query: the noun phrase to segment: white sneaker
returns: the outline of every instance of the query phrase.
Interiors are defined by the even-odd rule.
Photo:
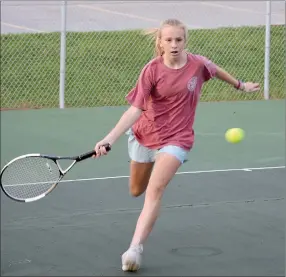
[[[141,243],[140,245],[136,245],[130,246],[130,247],[122,256],[122,270],[125,271],[136,271],[140,268],[142,260],[143,249],[143,245]]]

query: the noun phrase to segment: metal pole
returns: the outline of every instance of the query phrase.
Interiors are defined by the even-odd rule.
[[[267,100],[269,99],[269,81],[270,61],[270,43],[271,33],[270,35],[271,27],[271,1],[267,1],[266,4],[266,20],[265,39],[265,61],[264,80],[264,99]]]
[[[61,12],[61,43],[60,48],[61,46],[60,55],[60,93],[59,97],[60,107],[62,109],[64,109],[65,105],[65,98],[64,94],[65,90],[65,78],[66,58],[66,3],[67,5],[66,1],[62,1]]]

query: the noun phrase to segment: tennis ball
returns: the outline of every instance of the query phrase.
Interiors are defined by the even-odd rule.
[[[233,143],[233,144],[241,142],[244,138],[245,134],[244,130],[243,130],[240,128],[230,128],[232,129],[228,129],[225,134],[225,138],[229,143]]]

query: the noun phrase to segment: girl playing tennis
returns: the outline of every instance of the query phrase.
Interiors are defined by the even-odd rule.
[[[129,133],[128,148],[131,161],[129,186],[131,195],[138,196],[146,191],[143,209],[138,219],[135,231],[128,250],[122,256],[122,270],[127,271],[137,271],[141,264],[144,243],[148,237],[159,214],[162,196],[166,187],[184,161],[194,142],[194,134],[193,127],[197,105],[199,101],[202,87],[205,82],[215,77],[245,92],[251,92],[259,90],[259,84],[250,82],[244,83],[236,79],[221,68],[205,57],[184,51],[187,40],[187,27],[177,19],[168,19],[162,23],[159,29],[155,31],[155,47],[156,57],[146,64],[142,70],[136,85],[126,97],[130,105],[129,109],[124,113],[116,125],[106,137],[95,145],[96,157],[108,154],[103,145],[108,144],[113,145],[122,134]]]

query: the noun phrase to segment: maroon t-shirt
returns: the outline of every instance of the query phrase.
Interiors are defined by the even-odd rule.
[[[162,56],[155,58],[145,65],[142,70],[136,85],[129,93],[126,97],[129,104],[134,106],[143,110],[140,117],[132,127],[132,130],[139,143],[151,149],[159,149],[167,145],[176,145],[188,150],[192,148],[194,140],[194,132],[193,127],[195,116],[196,108],[200,98],[203,83],[214,77],[216,73],[216,65],[205,57],[198,55],[188,53],[187,62],[181,69],[171,69],[164,64]]]

